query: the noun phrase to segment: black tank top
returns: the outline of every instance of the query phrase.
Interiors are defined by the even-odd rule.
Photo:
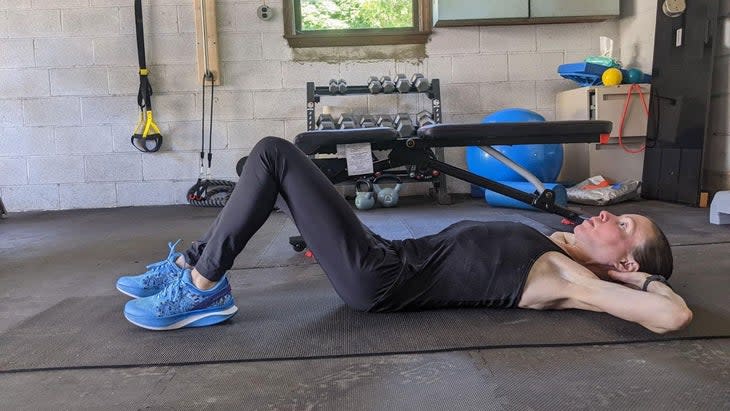
[[[404,266],[400,276],[372,309],[374,311],[391,311],[443,307],[516,307],[519,303],[528,274],[535,261],[546,252],[555,251],[565,254],[562,249],[539,231],[520,223],[500,221],[496,222],[462,221],[450,226],[436,234],[415,239],[397,240],[390,241],[390,246],[400,256]]]

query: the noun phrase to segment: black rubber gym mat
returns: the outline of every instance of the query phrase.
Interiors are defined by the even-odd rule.
[[[726,305],[727,290],[724,272],[709,272],[695,278],[687,276],[674,280],[674,285],[687,300],[696,315],[689,328],[677,333],[656,335],[638,325],[603,314],[590,312],[475,309],[453,309],[383,314],[360,313],[347,308],[336,295],[324,276],[247,289],[236,288],[235,295],[239,313],[226,323],[211,327],[161,332],[146,331],[130,324],[123,318],[122,308],[127,299],[120,295],[67,299],[0,335],[0,372],[36,369],[176,364],[297,358],[314,358],[393,353],[427,352],[476,348],[614,343],[719,336],[730,336],[730,307]]]

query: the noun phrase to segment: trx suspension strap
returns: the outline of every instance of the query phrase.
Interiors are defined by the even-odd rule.
[[[197,182],[188,191],[187,196],[188,202],[192,205],[202,207],[222,207],[226,204],[235,185],[233,182],[222,180],[211,180],[212,149],[212,133],[213,111],[215,79],[214,74],[210,71],[208,63],[208,56],[206,32],[206,18],[205,13],[204,0],[200,0],[201,5],[203,42],[203,46],[205,69],[203,76],[202,95],[201,138],[200,167],[200,173]],[[207,169],[205,165],[205,96],[206,82],[210,82],[210,108],[207,163]]]
[[[140,117],[135,127],[131,140],[132,145],[142,152],[157,152],[161,146],[163,138],[158,127],[155,123],[153,117],[151,102],[152,89],[148,77],[149,72],[146,67],[142,9],[141,0],[135,0],[135,12],[136,34],[139,68],[140,86],[137,99],[138,104],[140,108]]]

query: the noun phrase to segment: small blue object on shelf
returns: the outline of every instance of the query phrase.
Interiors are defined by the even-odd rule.
[[[601,77],[604,71],[610,67],[597,64],[584,62],[575,63],[563,64],[558,67],[558,74],[562,77],[574,81],[583,87],[590,86],[602,85]],[[643,73],[643,78],[638,82],[643,83],[651,83],[651,76]],[[628,78],[628,70],[621,69],[624,78]]]
[[[567,79],[572,80],[579,84],[581,86],[590,86],[602,84],[601,77],[603,73],[608,67],[591,63],[581,62],[579,63],[575,63],[563,64],[558,67],[558,74]]]

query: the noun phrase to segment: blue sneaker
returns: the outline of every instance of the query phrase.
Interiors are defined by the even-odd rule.
[[[147,266],[148,271],[142,274],[134,276],[122,276],[117,280],[116,287],[119,291],[134,298],[141,298],[150,296],[156,294],[169,284],[178,279],[182,276],[183,269],[177,266],[175,262],[181,254],[174,251],[180,240],[174,243],[168,243],[169,253],[166,259]]]
[[[203,291],[199,289],[192,283],[190,270],[186,269],[178,280],[170,284],[158,293],[152,296],[128,301],[124,309],[124,314],[128,321],[143,328],[154,330],[169,330],[187,327],[200,327],[220,323],[232,317],[239,309],[235,306],[229,283],[225,276],[211,289]]]

